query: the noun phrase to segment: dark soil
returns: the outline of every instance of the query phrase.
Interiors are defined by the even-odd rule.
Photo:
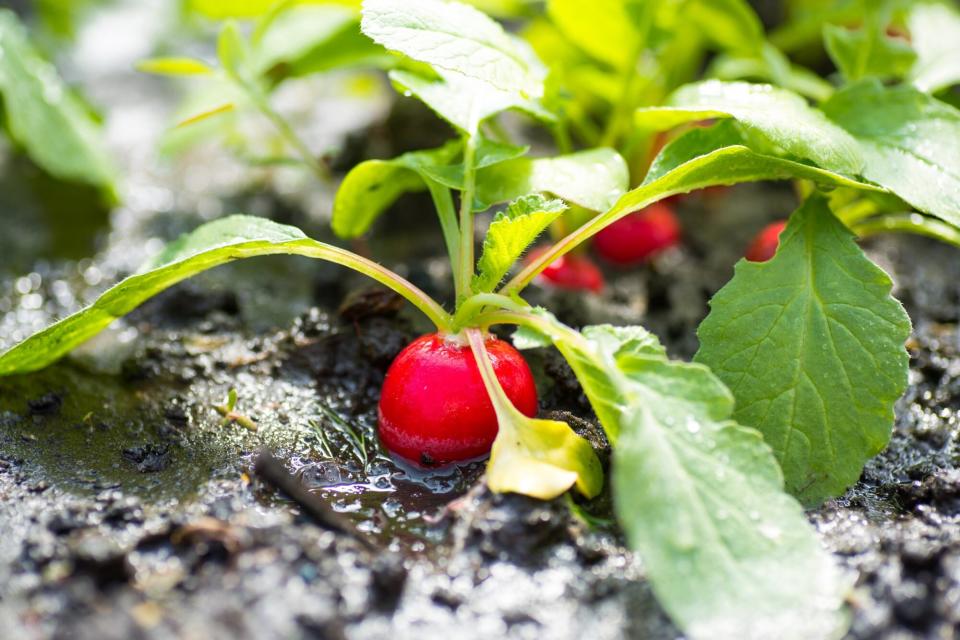
[[[483,462],[425,475],[384,456],[375,438],[376,400],[386,367],[401,347],[428,327],[408,307],[343,270],[298,259],[271,258],[230,265],[169,290],[69,358],[37,374],[0,380],[0,639],[317,638],[678,638],[651,594],[641,563],[628,552],[610,516],[609,494],[586,504],[491,495],[482,485]],[[853,638],[954,638],[960,621],[960,476],[957,441],[960,392],[960,264],[955,250],[913,237],[872,242],[868,251],[892,276],[914,322],[910,388],[899,404],[893,440],[846,495],[809,514],[825,543],[858,579],[851,605]],[[105,221],[97,209],[48,207],[50,216],[86,216],[75,239],[90,250],[60,247],[29,188],[2,191],[3,206],[20,212],[0,242],[0,349],[82,305],[175,235],[226,211],[241,210],[300,225],[324,238],[331,186],[278,189],[276,184],[312,184],[304,175],[245,169],[206,146],[170,166],[156,166],[142,147],[164,127],[165,111],[142,114],[143,105],[164,104],[162,86],[130,75],[128,61],[90,81],[95,99],[113,104],[113,114],[139,114],[138,141],[117,144],[128,173],[126,203]],[[691,357],[709,296],[731,276],[733,264],[757,229],[795,207],[789,189],[762,185],[688,198],[679,207],[689,233],[684,246],[637,270],[609,274],[613,286],[602,296],[586,298],[533,289],[529,298],[550,305],[568,322],[642,323],[662,337],[674,357]],[[360,250],[368,251],[432,293],[446,296],[449,271],[438,253],[439,235],[421,200],[407,199]],[[554,352],[530,354],[541,388],[542,413],[557,413],[602,446],[592,414],[568,368]],[[431,125],[403,126],[410,114],[380,110],[360,122],[334,122],[328,135],[336,140],[353,130],[354,143],[334,166],[347,166],[368,155],[419,146],[415,140],[389,140],[389,131],[431,130]],[[256,432],[225,421],[216,410],[233,387],[238,393],[237,411],[257,424]],[[281,462],[267,470],[255,463],[264,448]]]

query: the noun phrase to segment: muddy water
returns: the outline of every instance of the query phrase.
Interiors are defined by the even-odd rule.
[[[0,381],[0,638],[347,637],[675,638],[679,636],[657,605],[637,563],[610,522],[609,495],[584,506],[491,495],[481,487],[482,463],[425,475],[389,461],[375,443],[375,407],[380,382],[391,358],[426,325],[412,311],[350,297],[368,284],[337,269],[298,259],[270,258],[224,267],[170,291],[73,356],[41,373]],[[94,45],[118,20],[113,16],[80,38],[78,61],[94,99],[106,105],[111,143],[126,171],[124,206],[106,215],[75,197],[45,206],[20,176],[31,167],[18,162],[3,165],[3,209],[16,216],[0,246],[0,348],[13,343],[53,319],[80,307],[175,235],[227,211],[246,211],[301,225],[322,238],[332,189],[293,169],[249,170],[214,145],[203,145],[176,162],[158,162],[152,151],[173,111],[169,84],[128,74],[131,59],[150,52],[130,41],[126,59],[105,63]],[[916,238],[873,242],[868,249],[893,275],[915,324],[909,391],[900,403],[892,446],[870,464],[853,490],[809,515],[826,544],[859,579],[852,604],[853,638],[951,638],[960,619],[960,479],[956,439],[960,384],[960,268],[955,251]],[[687,199],[679,209],[689,231],[685,246],[636,271],[609,274],[613,285],[603,296],[586,299],[539,290],[530,293],[573,324],[603,321],[644,324],[659,334],[676,357],[688,357],[697,349],[693,330],[755,230],[795,206],[789,189],[764,186]],[[436,295],[449,295],[448,271],[436,253],[439,235],[423,221],[424,201],[411,198],[364,248]],[[415,144],[390,132],[430,128],[410,125],[408,107],[392,113],[376,100],[369,109],[345,108],[328,85],[309,87],[325,127],[310,138],[319,150],[354,132],[349,159]],[[353,523],[355,536],[330,532],[256,476],[252,461],[261,447],[271,448],[304,487]],[[579,429],[594,430],[593,417],[569,371],[555,353],[531,353],[545,411],[558,411]],[[238,410],[258,425],[256,432],[225,423],[215,409],[232,387],[238,391]],[[74,233],[58,242],[50,223],[68,216]],[[124,8],[135,23],[159,6],[143,3]]]

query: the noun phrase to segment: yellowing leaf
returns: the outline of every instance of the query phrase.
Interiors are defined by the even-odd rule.
[[[189,117],[177,123],[175,127],[185,127],[205,120],[218,115],[232,111],[236,108],[233,103],[227,103],[212,108]]]
[[[513,492],[541,499],[551,499],[565,492],[574,486],[586,497],[593,497],[602,490],[603,480],[600,464],[590,443],[578,435],[565,422],[528,418],[517,412],[513,415],[498,417],[499,433],[493,445],[487,471],[487,483],[491,490],[498,493]]]
[[[192,58],[182,57],[167,57],[163,58],[153,58],[140,61],[136,66],[136,70],[146,73],[161,75],[179,76],[202,75],[213,73],[213,69],[203,61]]]
[[[529,418],[515,408],[500,385],[489,359],[480,330],[467,330],[468,338],[489,395],[496,412],[499,430],[493,445],[487,469],[487,485],[495,492],[514,492],[542,499],[552,499],[562,494],[574,486],[588,498],[599,494],[603,484],[602,468],[590,443],[576,433],[564,422]]]

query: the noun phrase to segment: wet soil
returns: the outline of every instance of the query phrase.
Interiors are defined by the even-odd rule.
[[[29,376],[0,379],[0,635],[3,639],[332,638],[677,638],[611,518],[609,494],[585,504],[491,495],[482,485],[483,462],[426,474],[388,459],[375,441],[376,400],[389,361],[411,338],[428,329],[422,318],[361,278],[304,259],[266,258],[224,267],[180,285],[154,300],[61,363]],[[960,400],[960,265],[955,250],[913,237],[871,241],[867,251],[892,274],[913,322],[910,388],[898,404],[893,440],[846,495],[809,513],[825,544],[856,578],[850,638],[954,638],[960,621],[960,481],[957,414]],[[333,189],[291,169],[248,170],[213,145],[203,145],[173,163],[157,164],[151,152],[169,117],[167,87],[129,74],[129,61],[119,60],[88,82],[94,100],[112,105],[106,121],[128,176],[124,205],[106,216],[94,206],[43,205],[20,175],[29,165],[2,166],[2,205],[19,216],[0,240],[0,349],[82,305],[176,235],[225,212],[244,211],[303,226],[314,237],[329,238],[324,219]],[[696,349],[695,328],[706,312],[706,300],[732,275],[732,266],[758,228],[795,208],[794,195],[782,186],[760,185],[689,197],[678,205],[688,233],[683,247],[629,272],[608,271],[611,285],[602,296],[586,297],[533,288],[529,299],[548,305],[569,323],[641,323],[660,335],[674,357],[689,358]],[[449,270],[437,252],[441,237],[415,196],[395,209],[366,244],[356,245],[440,297],[449,297]],[[332,164],[340,170],[365,157],[427,144],[404,137],[412,131],[438,132],[401,109],[336,110],[324,88],[318,92],[317,111],[357,116],[348,122],[324,120],[326,140],[353,139]],[[597,433],[594,417],[570,371],[556,353],[546,350],[529,354],[540,386],[541,412],[559,416],[584,433]],[[217,410],[231,389],[238,391],[235,411],[257,426],[255,431],[225,420]],[[77,231],[66,247],[49,231],[66,216]],[[271,450],[282,467],[266,474],[255,464],[262,449]],[[132,8],[134,23],[150,2]]]
[[[451,633],[459,637],[678,637],[643,580],[643,568],[610,522],[609,495],[584,505],[491,495],[481,485],[482,463],[426,475],[387,459],[375,441],[375,409],[379,385],[391,358],[425,325],[387,294],[343,275],[296,260],[263,260],[254,265],[234,265],[172,289],[72,358],[34,375],[0,380],[0,626],[10,638],[327,637],[417,637]],[[960,274],[952,250],[921,239],[898,238],[872,242],[868,250],[892,275],[914,322],[910,389],[899,404],[894,439],[846,495],[809,514],[825,543],[859,579],[851,605],[854,638],[950,638],[960,620],[960,478],[956,433],[960,385]],[[773,187],[741,187],[719,197],[694,196],[679,206],[691,232],[684,247],[634,271],[609,273],[612,285],[604,295],[587,300],[537,288],[531,296],[555,307],[568,322],[641,322],[661,333],[674,356],[688,358],[696,347],[691,333],[754,227],[791,208],[791,195]],[[61,264],[4,281],[0,303],[11,309],[2,319],[10,339],[103,287],[90,271],[111,272],[108,249],[95,261]],[[556,411],[580,429],[595,429],[591,412],[569,371],[555,352],[532,352],[544,413]],[[350,521],[350,532],[337,531],[256,475],[253,462],[262,447],[272,450],[297,484]],[[257,432],[226,423],[215,409],[233,387],[239,394],[238,412],[256,422]],[[445,273],[428,262],[413,275],[442,293]],[[267,320],[257,310],[269,307],[286,321]]]

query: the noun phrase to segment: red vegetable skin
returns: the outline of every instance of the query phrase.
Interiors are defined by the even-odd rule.
[[[488,454],[498,430],[496,415],[470,347],[441,334],[429,334],[416,339],[398,355],[388,370],[382,389],[379,407],[379,435],[382,443],[391,453],[422,466],[435,466],[474,458]],[[491,337],[485,344],[496,374],[508,397],[524,415],[535,416],[538,406],[535,383],[528,365],[519,352],[506,342]]]
[[[762,229],[757,235],[752,242],[745,253],[746,260],[756,262],[765,262],[774,256],[779,245],[779,237],[787,223],[784,219],[770,224]]]
[[[566,254],[552,262],[541,272],[540,277],[541,282],[562,289],[574,291],[590,291],[598,294],[604,288],[604,279],[601,271],[588,257],[576,254]],[[540,247],[531,252],[527,262],[532,261],[545,253],[550,247]]]
[[[621,265],[629,265],[642,262],[662,251],[679,243],[681,236],[681,226],[671,208],[662,201],[651,205],[642,210],[630,214],[605,228],[595,235],[593,245],[598,254],[609,262]]]

